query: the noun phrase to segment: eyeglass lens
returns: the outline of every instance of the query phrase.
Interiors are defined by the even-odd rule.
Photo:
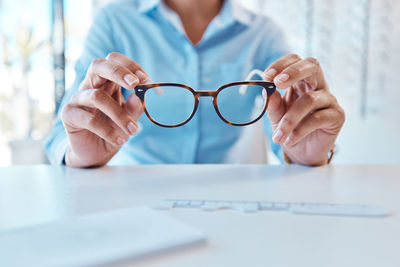
[[[267,101],[267,95],[265,91],[265,88],[259,85],[236,85],[227,87],[220,91],[217,97],[217,103],[218,109],[221,115],[228,121],[237,124],[244,124],[252,122],[258,118],[263,112]]]
[[[145,103],[146,109],[150,116],[157,122],[164,125],[171,126],[185,122],[193,113],[195,106],[195,98],[193,93],[185,88],[177,86],[161,86],[148,89],[145,95]],[[250,85],[245,84],[241,85],[235,85],[227,87],[220,91],[217,97],[217,107],[222,117],[229,122],[237,124],[244,124],[252,122],[258,118],[264,111],[267,101],[267,95],[264,87],[257,85]]]
[[[145,103],[146,109],[150,116],[157,122],[161,124],[171,126],[179,124],[186,121],[190,116],[194,110],[195,102],[195,98],[192,92],[182,87],[176,86],[164,86],[158,87],[151,88],[146,91],[145,98]]]

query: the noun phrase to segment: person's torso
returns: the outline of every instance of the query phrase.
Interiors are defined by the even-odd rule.
[[[186,84],[196,90],[215,90],[223,84],[243,80],[253,68],[265,69],[268,58],[268,42],[265,37],[266,28],[273,27],[266,18],[257,17],[250,13],[246,13],[250,22],[248,25],[226,17],[232,14],[231,6],[225,5],[219,16],[212,21],[199,44],[194,47],[184,34],[175,27],[172,22],[165,18],[159,6],[142,13],[136,11],[134,1],[123,1],[118,8],[113,4],[114,10],[110,19],[116,51],[122,53],[140,64],[154,82],[170,82]],[[131,138],[120,153],[133,155],[135,163],[219,163],[224,162],[227,154],[240,136],[242,128],[229,125],[222,121],[215,112],[212,102],[212,98],[202,97],[195,115],[187,124],[176,128],[165,128],[155,125],[144,114],[139,118],[140,131],[135,137]],[[112,160],[121,164],[127,164],[131,163],[128,158],[121,158],[117,156]],[[181,105],[177,104],[174,109],[167,112],[178,112]],[[131,92],[124,90],[124,95],[128,96]],[[238,112],[245,107],[236,107]]]

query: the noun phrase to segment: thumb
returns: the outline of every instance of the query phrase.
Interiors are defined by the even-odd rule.
[[[285,113],[285,106],[281,96],[279,92],[276,90],[270,97],[269,95],[269,100],[267,110],[267,114],[269,119],[271,123],[272,129],[274,131]]]
[[[134,120],[137,121],[143,112],[143,107],[140,99],[136,95],[133,91],[129,96],[126,102],[125,108],[127,112],[131,115]]]

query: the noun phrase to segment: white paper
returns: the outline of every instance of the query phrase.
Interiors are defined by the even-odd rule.
[[[109,263],[125,259],[132,259],[156,252],[191,244],[200,243],[206,239],[201,231],[180,222],[169,216],[145,207],[132,208],[91,214],[66,220],[3,232],[0,232],[0,266],[85,266]]]

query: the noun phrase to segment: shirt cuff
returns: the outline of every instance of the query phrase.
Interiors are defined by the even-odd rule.
[[[52,140],[51,143],[46,145],[46,150],[49,162],[54,165],[65,165],[65,155],[67,150],[69,146],[69,143],[67,137],[60,137],[55,140]]]

